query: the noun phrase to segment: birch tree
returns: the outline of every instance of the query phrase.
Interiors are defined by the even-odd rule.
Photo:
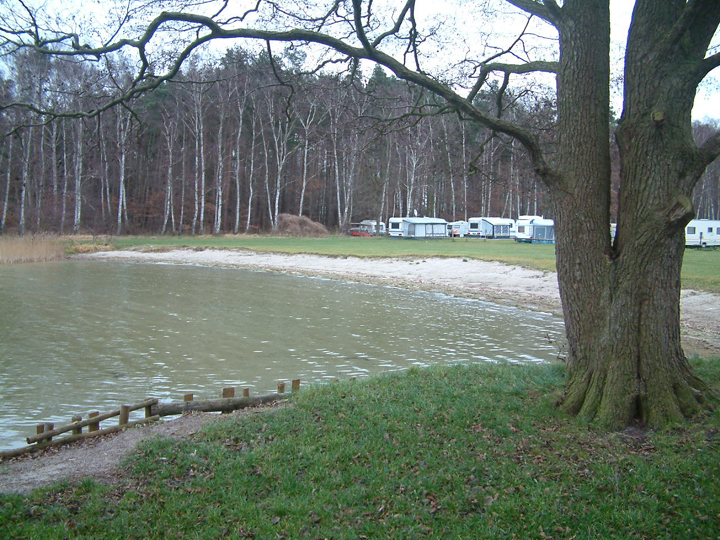
[[[2,215],[0,219],[0,235],[4,234],[6,225],[8,208],[10,190],[11,186],[13,159],[13,146],[15,137],[12,136],[8,138],[6,165],[5,186],[4,195],[2,205]]]
[[[118,199],[116,217],[116,235],[120,236],[122,232],[123,217],[127,222],[126,181],[126,165],[128,150],[128,143],[130,132],[132,118],[128,112],[119,107],[116,119],[116,149],[118,158]]]

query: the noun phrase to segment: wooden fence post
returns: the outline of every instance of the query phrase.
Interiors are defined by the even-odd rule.
[[[250,388],[248,387],[244,387],[243,390],[243,397],[250,397]]]
[[[222,397],[225,398],[233,398],[235,395],[235,388],[233,387],[227,387],[222,389]],[[230,411],[222,411],[221,414],[229,414]]]
[[[45,432],[52,431],[54,428],[54,423],[48,422],[47,421],[44,425],[44,430]],[[52,436],[47,439],[48,442],[52,440]]]
[[[98,431],[100,428],[100,424],[101,423],[98,422],[94,423],[90,423],[88,427],[88,431],[91,432]],[[88,418],[94,418],[100,415],[99,411],[94,411],[89,413]]]
[[[77,427],[79,428],[74,428],[72,431],[73,435],[78,435],[82,433],[82,427]],[[71,420],[73,422],[78,422],[82,421],[82,417],[79,415],[74,415]]]
[[[119,426],[123,426],[127,424],[129,420],[129,413],[130,415],[129,406],[127,405],[120,405]]]
[[[183,400],[186,402],[190,402],[194,400],[194,395],[191,393],[184,395]]]
[[[279,381],[278,384],[278,392],[279,394],[283,394],[285,391],[285,381]]]
[[[295,392],[299,390],[300,384],[300,379],[296,379],[292,381],[292,391]]]

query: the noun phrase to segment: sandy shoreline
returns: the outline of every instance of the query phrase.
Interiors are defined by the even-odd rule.
[[[244,250],[192,250],[182,249],[164,252],[110,251],[76,256],[83,258],[213,266],[259,270],[375,283],[413,289],[434,290],[462,297],[474,298],[562,315],[556,277],[554,273],[527,269],[494,262],[454,258],[385,258],[381,259],[260,253]],[[720,295],[684,289],[682,294],[681,315],[684,345],[689,355],[720,356]]]

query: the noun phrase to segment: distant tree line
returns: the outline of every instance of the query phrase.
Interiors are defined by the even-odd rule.
[[[464,120],[456,114],[446,114],[434,98],[376,68],[369,78],[301,72],[304,59],[291,49],[278,58],[235,48],[218,57],[192,60],[175,80],[138,99],[95,114],[93,110],[105,102],[109,88],[130,84],[132,70],[127,67],[127,80],[110,75],[111,69],[28,53],[13,55],[0,82],[2,104],[33,100],[56,112],[52,115],[4,106],[0,118],[3,141],[0,154],[0,231],[111,234],[211,234],[276,230],[280,214],[303,215],[332,229],[345,230],[356,220],[418,215],[437,216],[453,221],[475,216],[513,217],[550,212],[545,193],[518,143]],[[529,89],[506,95],[503,103],[481,94],[477,102],[534,128],[551,145],[554,138],[555,101]],[[698,217],[720,219],[720,163],[709,166],[694,192]],[[696,124],[696,138],[710,137],[718,126]]]

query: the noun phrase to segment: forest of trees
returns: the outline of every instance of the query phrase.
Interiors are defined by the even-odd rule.
[[[523,214],[552,215],[543,189],[518,142],[444,112],[431,95],[388,75],[378,66],[369,78],[301,73],[302,56],[290,49],[278,58],[234,48],[218,58],[210,56],[187,63],[181,76],[132,102],[95,114],[47,117],[21,108],[5,108],[0,115],[0,133],[4,133],[0,157],[0,233],[179,234],[220,234],[275,230],[280,213],[304,215],[333,229],[346,230],[353,221],[425,214],[454,221],[476,216],[518,217]],[[122,87],[125,82],[102,68],[26,52],[14,55],[1,74],[2,103],[33,100],[59,111],[91,111],[105,102],[108,87]],[[552,145],[555,119],[554,100],[530,90],[508,95],[500,106],[503,116],[535,126],[538,134]],[[694,202],[700,218],[720,219],[720,162],[710,166],[696,188]],[[718,126],[696,123],[695,134],[700,141],[715,132]],[[498,108],[495,100],[482,96],[488,109]]]

